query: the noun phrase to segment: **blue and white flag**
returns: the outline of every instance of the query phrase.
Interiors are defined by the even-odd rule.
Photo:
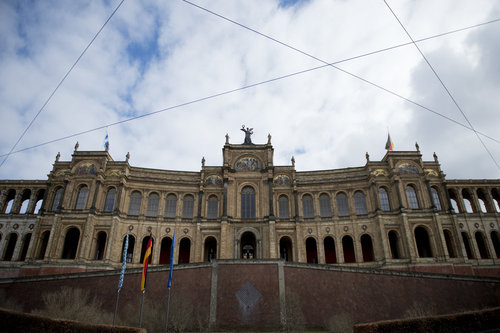
[[[127,229],[123,253],[123,258],[121,272],[120,278],[118,284],[118,289],[121,289],[123,285],[123,281],[126,267],[127,257],[128,248],[129,240],[129,234]]]
[[[104,147],[105,151],[108,151],[109,149],[109,139],[107,131],[106,134],[104,142]]]
[[[170,268],[169,277],[168,282],[168,286],[167,284],[168,290],[171,286],[172,282],[173,264],[174,255],[175,241],[175,232],[174,230],[173,238],[171,246],[170,259],[170,264],[169,262]]]

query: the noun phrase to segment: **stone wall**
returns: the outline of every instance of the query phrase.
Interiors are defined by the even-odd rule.
[[[500,279],[492,278],[381,270],[289,263],[278,260],[247,261],[237,260],[217,260],[211,263],[182,265],[176,266],[173,274],[172,299],[183,299],[203,325],[221,329],[230,329],[240,327],[255,329],[277,329],[285,322],[287,307],[287,298],[296,302],[294,311],[303,317],[303,325],[313,328],[328,328],[334,318],[344,318],[356,323],[401,318],[411,308],[420,307],[441,314],[500,306]],[[0,279],[0,286],[8,298],[13,298],[23,305],[25,312],[41,306],[40,298],[43,293],[57,290],[62,286],[86,289],[104,301],[104,309],[112,312],[114,308],[119,271],[91,272],[65,275]],[[146,301],[163,311],[166,307],[167,294],[168,267],[152,268],[148,274]],[[120,311],[127,306],[136,306],[139,314],[140,298],[140,269],[132,269],[127,272],[120,296]]]

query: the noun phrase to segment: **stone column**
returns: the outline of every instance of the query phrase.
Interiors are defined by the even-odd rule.
[[[432,209],[436,209],[436,207],[432,193],[431,189],[430,182],[429,180],[425,180],[426,187],[427,189],[428,195],[430,199],[431,206],[429,207]]]
[[[19,214],[21,206],[22,195],[23,193],[19,191],[16,191],[15,199],[14,200],[10,213],[13,214]]]
[[[228,187],[228,178],[224,178],[223,181],[223,210],[222,217],[223,221],[227,221],[228,218],[227,213],[227,195]]]
[[[114,214],[115,215],[119,215],[120,211],[121,198],[122,196],[124,185],[121,181],[120,183],[117,190],[115,203]]]
[[[0,193],[0,209],[2,209],[1,213],[3,213],[5,208],[5,201],[7,193],[7,191],[8,190],[2,189]]]
[[[270,259],[279,258],[279,249],[277,254],[276,251],[276,242],[277,244],[275,229],[275,222],[274,220],[270,220],[269,223],[269,237],[270,255]]]
[[[90,213],[94,214],[96,210],[96,202],[99,190],[100,190],[101,181],[97,179],[95,189],[91,206],[90,211]]]
[[[66,193],[67,186],[69,182],[68,180],[64,180],[64,183],[62,195],[58,206],[57,208],[57,212],[60,212],[63,208],[64,210],[64,205],[63,205]]]
[[[443,182],[442,185],[444,189],[447,203],[448,207],[448,211],[451,213],[459,213],[454,211],[453,207],[451,203],[451,199],[447,188],[447,183],[445,182]]]
[[[197,220],[200,221],[202,217],[202,208],[203,194],[203,190],[200,190],[198,196],[198,203],[197,216]]]
[[[396,189],[397,196],[399,205],[399,209],[401,212],[404,208],[401,193],[400,186],[400,182],[399,180],[395,180],[394,182]]]
[[[34,214],[34,211],[36,203],[36,198],[37,194],[36,191],[32,190],[31,193],[26,211],[26,214]]]
[[[270,220],[274,220],[275,218],[274,212],[273,197],[273,178],[271,177],[269,178],[268,179],[269,197],[269,218]]]

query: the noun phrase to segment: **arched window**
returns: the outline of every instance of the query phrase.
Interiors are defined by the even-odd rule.
[[[336,195],[337,208],[339,217],[345,216],[349,216],[349,212],[348,201],[346,194],[341,192]]]
[[[451,207],[450,208],[454,210],[455,213],[460,213],[462,212],[459,205],[458,206],[457,194],[455,190],[453,189],[448,189],[448,194],[450,199],[451,205]]]
[[[399,248],[399,242],[397,233],[393,230],[390,230],[388,234],[391,253],[393,259],[399,259],[401,258]]]
[[[280,195],[278,200],[279,208],[279,217],[285,219],[285,218],[289,218],[289,201],[287,196],[285,195]]]
[[[37,257],[35,258],[40,259],[44,259],[47,247],[50,234],[50,232],[51,231],[47,230],[43,232],[40,239],[40,245]]]
[[[116,194],[116,189],[113,187],[109,189],[106,195],[104,210],[104,212],[109,212],[113,211],[115,198]]]
[[[347,263],[352,263],[356,262],[355,252],[354,247],[353,241],[351,237],[347,235],[342,238],[342,244],[344,255],[344,262]]]
[[[494,230],[490,233],[493,245],[495,252],[497,258],[500,258],[500,238],[498,232]]]
[[[171,250],[172,243],[172,239],[168,237],[164,237],[162,240],[161,244],[160,255],[159,264],[166,265],[170,264]]]
[[[255,209],[255,191],[252,187],[248,186],[247,186],[242,189],[241,194],[241,217],[244,218],[255,218],[256,214]]]
[[[285,236],[280,239],[280,258],[285,260],[286,261],[293,261],[293,248],[291,239],[287,236]]]
[[[185,195],[183,201],[183,209],[182,218],[192,219],[193,218],[194,206],[194,197],[191,195]]]
[[[31,194],[31,190],[28,189],[24,191],[22,197],[22,203],[20,207],[19,213],[22,214],[31,213],[27,211],[29,205]]]
[[[73,228],[68,229],[67,233],[65,238],[64,245],[61,257],[63,259],[75,259],[78,247],[79,242],[80,232],[78,229],[73,227]]]
[[[141,249],[140,262],[142,265],[144,261],[144,259],[149,242],[150,238],[150,236],[144,236]],[[154,243],[154,239],[152,239],[151,242],[152,242],[151,247],[151,252],[148,260],[148,264],[151,264],[153,256]]]
[[[106,245],[107,234],[103,231],[100,231],[97,235],[95,250],[95,254],[94,259],[97,260],[102,260],[104,257],[104,253]]]
[[[310,218],[314,217],[313,200],[311,195],[307,194],[306,194],[302,196],[303,216],[305,218]]]
[[[133,191],[130,197],[130,201],[129,206],[128,215],[137,216],[139,215],[142,198],[142,194],[138,191]]]
[[[415,189],[414,188],[412,185],[407,185],[406,188],[406,192],[409,208],[414,209],[419,209],[419,205]]]
[[[331,217],[332,215],[331,204],[330,200],[330,196],[327,194],[322,194],[319,196],[320,210],[320,216],[323,217]]]
[[[58,207],[61,206],[62,199],[63,193],[63,189],[64,188],[60,187],[55,192],[53,201],[51,211],[57,211]]]
[[[443,230],[446,245],[450,258],[454,258],[456,257],[456,253],[455,248],[453,244],[453,238],[451,233],[449,230],[445,229],[446,230]]]
[[[468,234],[465,232],[461,232],[462,238],[466,252],[468,260],[469,259],[473,259],[474,257],[471,250]]]
[[[12,208],[16,194],[16,191],[12,189],[10,190],[9,190],[7,195],[5,199],[6,204],[4,205],[3,209],[3,213],[7,214],[12,213]]]
[[[442,210],[441,202],[440,201],[438,192],[436,188],[432,187],[431,188],[431,194],[433,203],[437,210]]]
[[[214,219],[218,217],[218,199],[216,195],[211,195],[210,197],[209,195],[208,201],[207,218],[212,219]]]
[[[360,191],[356,191],[354,195],[354,201],[355,205],[356,215],[366,215],[367,213],[366,199],[364,193]]]
[[[314,264],[318,263],[318,259],[317,250],[316,240],[312,237],[308,237],[306,241],[306,251],[307,263],[314,263]]]
[[[336,251],[335,246],[335,242],[333,238],[329,236],[324,239],[324,244],[325,260],[326,264],[333,263],[337,263]]]
[[[240,240],[240,248],[241,258],[244,259],[254,259],[256,258],[257,248],[257,243],[255,235],[252,232],[248,231],[242,234]]]
[[[473,204],[472,196],[468,190],[467,189],[463,189],[462,192],[463,201],[465,208],[466,212],[469,213],[477,212],[476,208]]]
[[[75,209],[80,210],[84,209],[85,207],[86,202],[88,193],[88,188],[86,185],[82,185],[84,186],[81,186],[78,193],[76,202],[75,207]]]
[[[422,227],[417,227],[415,230],[415,239],[417,246],[418,254],[420,258],[427,257],[431,257],[433,256],[431,248],[429,236],[426,229]]]
[[[484,238],[482,233],[478,231],[478,232],[475,233],[475,237],[479,252],[481,259],[488,259],[490,258],[485,242]]]
[[[11,261],[13,256],[17,241],[18,237],[19,236],[15,233],[12,233],[8,235],[6,241],[7,243],[3,259],[5,261]]]
[[[217,242],[215,238],[210,236],[206,238],[204,248],[204,261],[212,261],[212,260],[217,258]]]
[[[132,263],[133,259],[134,248],[135,244],[135,238],[133,235],[129,235],[128,246],[126,256],[126,262],[128,263]],[[123,239],[122,245],[122,249],[120,253],[120,261],[123,262],[123,253],[127,236],[126,235]]]
[[[370,262],[374,260],[373,246],[372,239],[368,234],[365,234],[361,236],[361,243],[363,259],[364,262]]]
[[[180,241],[179,248],[179,256],[178,263],[181,264],[186,264],[190,262],[190,251],[191,243],[189,238],[184,238]]]
[[[24,238],[20,256],[19,259],[19,261],[25,261],[31,238],[32,235],[33,234],[29,233],[24,236]]]
[[[173,194],[169,194],[166,198],[165,217],[171,218],[175,218],[176,216],[177,196]]]
[[[480,207],[481,212],[485,213],[490,212],[492,212],[485,193],[484,190],[480,189],[478,189],[477,192],[477,196]]]
[[[499,191],[496,188],[491,191],[491,195],[493,199],[493,201],[495,208],[496,212],[500,212],[500,195]]]
[[[159,195],[156,193],[151,193],[148,198],[147,215],[149,217],[154,217],[158,216],[158,215]]]
[[[380,187],[379,190],[379,195],[380,203],[382,211],[391,211],[389,199],[387,191],[384,187]]]

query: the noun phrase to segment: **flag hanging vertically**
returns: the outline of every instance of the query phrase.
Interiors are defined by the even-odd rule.
[[[392,142],[389,132],[388,134],[388,138],[386,144],[385,149],[389,151],[392,151],[394,147],[394,145],[393,140]]]
[[[170,259],[170,264],[169,262],[170,267],[168,283],[167,287],[170,289],[172,281],[173,265],[174,252],[175,244],[175,232],[174,230],[173,238],[171,246]]]
[[[123,285],[123,281],[126,267],[127,256],[129,241],[129,234],[127,229],[127,231],[123,252],[123,260],[122,264],[121,273],[118,285],[118,289],[121,289]]]
[[[109,139],[107,131],[106,134],[104,142],[104,146],[106,152],[107,151],[109,150]]]
[[[146,285],[146,280],[147,270],[149,259],[151,255],[152,247],[152,234],[150,234],[150,236],[147,247],[144,257],[143,262],[143,267],[141,285],[141,291],[143,291],[145,289]]]

